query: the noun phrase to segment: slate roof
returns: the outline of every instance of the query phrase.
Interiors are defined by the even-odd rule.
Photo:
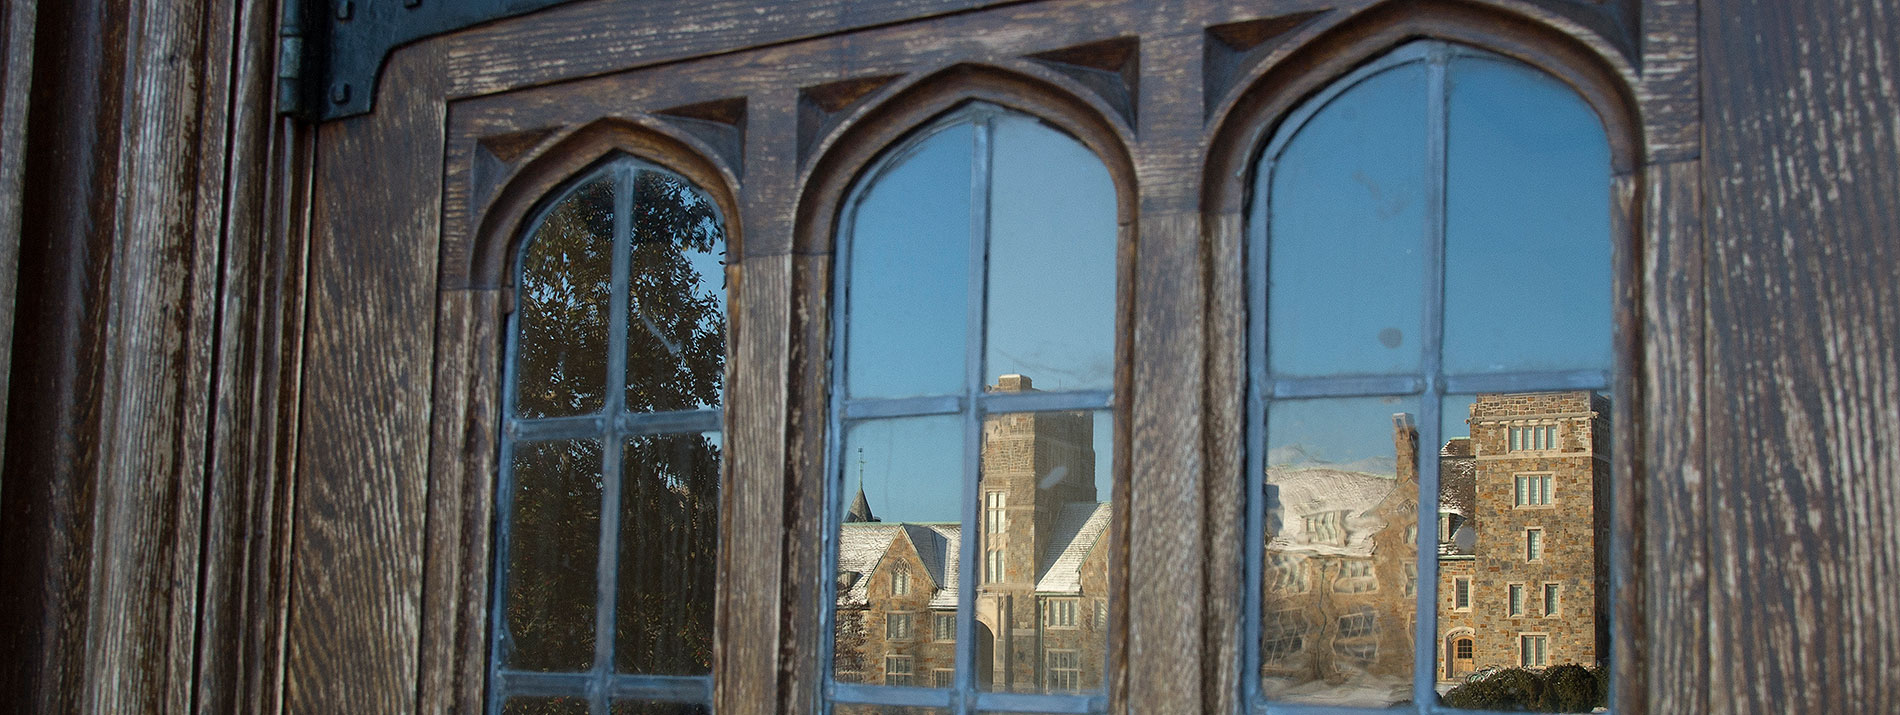
[[[955,608],[957,600],[960,525],[944,523],[898,523],[850,522],[841,525],[838,570],[840,575],[857,574],[848,584],[841,579],[837,605],[844,607],[867,606],[869,578],[900,536],[907,538],[915,549],[929,579],[938,586],[930,601],[931,608]]]
[[[1111,512],[1110,503],[1068,503],[1057,515],[1052,526],[1053,532],[1042,560],[1035,590],[1040,594],[1075,594],[1081,591],[1081,566],[1109,525]]]

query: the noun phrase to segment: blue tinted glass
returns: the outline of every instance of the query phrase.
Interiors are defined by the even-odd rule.
[[[602,178],[583,184],[550,208],[532,234],[522,255],[517,318],[519,333],[516,366],[516,413],[523,417],[563,416],[601,411],[606,392],[613,256],[616,181]]]
[[[1427,142],[1426,69],[1415,62],[1374,75],[1336,97],[1303,126],[1271,165],[1268,226],[1269,257],[1268,336],[1269,368],[1277,375],[1391,374],[1416,370],[1419,364],[1427,206]]]
[[[973,126],[953,126],[923,140],[894,166],[874,177],[851,218],[847,304],[846,381],[850,397],[893,397],[963,392],[971,241]]]
[[[1449,372],[1609,369],[1612,364],[1611,268],[1608,146],[1600,120],[1571,88],[1529,67],[1495,60],[1460,58],[1450,64],[1447,191],[1445,369]]]
[[[1005,115],[994,120],[988,284],[986,381],[1007,373],[1030,376],[1038,390],[1112,388],[1117,225],[1115,188],[1103,164],[1085,145],[1032,119]]]

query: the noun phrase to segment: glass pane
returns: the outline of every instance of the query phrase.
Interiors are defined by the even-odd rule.
[[[1077,141],[1028,117],[1006,116],[994,120],[988,284],[986,374],[1034,374],[1041,389],[1107,389],[1112,388],[1117,237],[1116,193],[1105,167],[1094,154]]]
[[[502,707],[502,715],[586,715],[590,712],[588,700],[581,697],[561,697],[545,698],[515,697],[507,700]]]
[[[504,660],[509,668],[538,671],[580,671],[592,667],[595,644],[595,614],[601,494],[601,444],[593,439],[516,444],[512,465],[514,484],[505,606],[508,632],[504,645]]]
[[[1267,425],[1269,449],[1266,468],[1261,652],[1263,692],[1272,700],[1329,705],[1380,706],[1411,701],[1416,583],[1417,443],[1417,397],[1278,401],[1271,406]]]
[[[560,416],[598,412],[605,402],[612,265],[615,181],[609,176],[583,184],[549,210],[531,236],[522,256],[517,315],[519,330],[516,369],[516,412],[523,417]]]
[[[847,302],[846,381],[850,397],[888,397],[963,393],[971,240],[973,127],[966,124],[945,129],[915,144],[896,165],[876,176],[851,216]]]
[[[631,701],[622,700],[614,703],[611,710],[611,715],[711,715],[711,708],[701,704]]]
[[[722,452],[721,435],[714,433],[641,436],[629,439],[623,456],[615,656],[617,671],[667,675],[710,674],[715,596],[718,516]]]
[[[907,706],[872,705],[862,704],[836,704],[833,709],[834,715],[949,715],[950,711],[938,708]]]
[[[1440,598],[1436,644],[1438,689],[1446,704],[1463,708],[1580,712],[1607,705],[1607,668],[1597,664],[1608,655],[1606,608],[1596,597],[1608,590],[1596,536],[1608,533],[1609,405],[1604,397],[1585,391],[1447,396],[1444,401],[1443,443],[1440,450]],[[1557,451],[1513,450],[1507,432],[1528,418],[1540,421],[1559,414],[1553,429]],[[1548,503],[1519,506],[1514,499],[1519,474],[1549,474]],[[1527,561],[1525,534],[1542,533],[1542,558]],[[1460,608],[1453,588],[1466,583],[1470,600]],[[1518,585],[1521,602],[1516,616],[1511,609],[1512,585]],[[1554,588],[1559,601],[1552,610],[1548,599]],[[1533,657],[1526,662],[1527,636]]]
[[[725,344],[725,234],[713,203],[693,186],[672,175],[654,171],[640,171],[634,183],[629,303],[626,405],[631,412],[712,408],[721,405]]]
[[[963,493],[963,418],[952,415],[866,421],[849,426],[845,435],[844,448],[846,515],[840,526],[834,644],[834,677],[842,682],[932,687],[936,670],[954,669],[955,642],[936,640],[933,614],[956,610]]]
[[[1305,125],[1270,166],[1268,338],[1269,366],[1276,375],[1387,374],[1413,371],[1419,367],[1427,209],[1427,122],[1425,66],[1414,62],[1373,76],[1332,100]]]
[[[981,585],[977,598],[977,681],[987,689],[1033,693],[1093,692],[1102,689],[1106,659],[1108,595],[1107,580],[1110,537],[1113,420],[1110,412],[1022,412],[985,418],[981,482],[983,526],[979,548]]]
[[[1611,268],[1608,144],[1599,118],[1569,87],[1533,69],[1500,61],[1461,58],[1450,65],[1446,261],[1445,369],[1450,372],[1606,369],[1612,367]]]

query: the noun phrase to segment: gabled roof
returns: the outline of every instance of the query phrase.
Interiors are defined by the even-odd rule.
[[[1036,586],[1036,593],[1063,594],[1080,593],[1082,565],[1110,524],[1111,504],[1104,503],[1074,503],[1065,505],[1054,520],[1052,537],[1048,543],[1040,568]]]
[[[957,577],[960,530],[959,524],[850,522],[842,524],[840,529],[838,570],[840,575],[857,574],[847,583],[841,579],[838,597],[838,606],[865,606],[868,602],[868,584],[870,575],[880,566],[895,544],[902,542],[915,552],[928,578],[939,587],[932,595],[930,606],[934,608],[954,608],[957,601]]]

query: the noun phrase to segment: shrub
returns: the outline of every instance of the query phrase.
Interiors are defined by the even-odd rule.
[[[1587,712],[1605,703],[1607,694],[1607,669],[1568,664],[1537,671],[1515,668],[1495,671],[1482,678],[1471,679],[1446,693],[1442,700],[1449,706],[1466,709],[1505,710],[1523,710],[1541,712]]]

